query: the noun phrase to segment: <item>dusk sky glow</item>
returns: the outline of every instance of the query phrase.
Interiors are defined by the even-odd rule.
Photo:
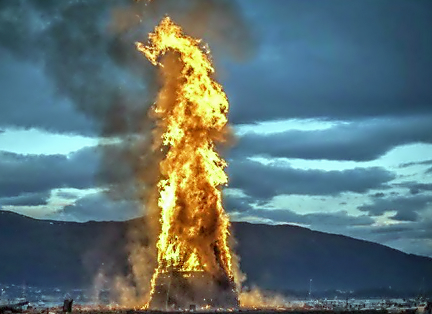
[[[117,148],[140,131],[140,120],[154,99],[158,87],[155,70],[135,49],[134,40],[144,41],[160,16],[167,13],[194,36],[202,37],[212,52],[217,79],[223,86],[231,103],[229,117],[237,138],[225,155],[228,162],[229,185],[224,191],[225,207],[233,220],[272,224],[295,224],[316,230],[346,235],[376,242],[407,252],[432,257],[432,32],[432,4],[430,0],[357,1],[321,0],[213,0],[215,11],[193,21],[188,17],[198,0],[183,1],[163,0],[153,9],[158,18],[148,15],[145,6],[126,0],[83,0],[71,1],[44,0],[24,1],[6,0],[0,4],[0,208],[37,218],[74,221],[105,220],[124,220],[141,216],[143,205],[126,192],[120,198],[106,192],[118,186],[129,186],[128,167],[113,161],[114,174],[106,174],[106,151],[98,146]],[[127,21],[128,7],[142,15],[138,21]]]

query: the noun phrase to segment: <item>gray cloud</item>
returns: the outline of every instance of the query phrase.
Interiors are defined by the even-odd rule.
[[[346,211],[340,211],[333,213],[314,213],[301,215],[286,209],[252,209],[242,213],[245,216],[252,216],[263,219],[269,219],[275,223],[293,223],[306,225],[317,228],[322,227],[332,228],[340,226],[365,226],[373,224],[374,221],[371,217],[364,215],[358,217],[349,215]]]
[[[29,193],[19,194],[18,196],[6,197],[0,198],[0,206],[30,206],[47,205],[50,197],[50,191],[42,191],[44,192]]]
[[[0,151],[0,199],[9,202],[23,202],[42,193],[50,193],[51,189],[72,188],[80,189],[97,188],[103,188],[110,197],[117,201],[129,199],[134,200],[142,196],[145,191],[145,177],[155,170],[149,168],[142,160],[133,160],[131,150],[136,149],[133,145],[127,151],[122,144],[112,144],[103,146],[84,148],[68,155],[23,155]],[[76,197],[73,193],[60,192],[58,196],[65,198],[72,199]],[[136,179],[137,171],[142,179],[139,183]]]
[[[403,224],[394,224],[376,227],[370,230],[371,232],[382,237],[380,238],[387,241],[392,240],[396,240],[405,237],[409,238],[428,239],[432,239],[432,221],[429,217],[429,219],[424,219],[419,222],[407,222]]]
[[[2,95],[6,98],[5,118],[0,119],[0,126],[39,127],[55,131],[85,133],[100,132],[106,135],[142,132],[147,116],[148,107],[153,101],[157,87],[155,69],[135,48],[134,41],[146,41],[147,35],[165,14],[169,14],[191,34],[212,41],[219,46],[218,51],[224,51],[226,56],[245,56],[246,46],[248,51],[252,50],[251,40],[240,11],[235,2],[231,1],[164,0],[152,1],[107,0],[102,2],[98,0],[59,1],[47,0],[21,1],[8,0],[0,2],[0,48],[11,53],[2,52],[6,57],[0,65],[7,70],[0,81],[12,78],[14,82],[3,85]],[[85,117],[68,113],[72,111],[71,104]],[[29,63],[23,66],[15,64],[23,60]],[[23,75],[31,78],[20,82]],[[8,64],[7,59],[12,60],[15,65]]]
[[[432,195],[420,194],[418,195],[398,196],[383,198],[375,198],[371,204],[362,205],[358,207],[359,210],[364,211],[373,216],[378,216],[390,211],[397,211],[396,215],[391,218],[396,220],[409,221],[418,221],[419,215],[422,212],[431,204],[432,200]]]
[[[141,118],[145,112],[145,103],[142,99],[138,102],[138,93],[142,96],[146,89],[141,78],[150,66],[134,50],[132,41],[127,44],[119,37],[111,33],[108,28],[110,10],[115,6],[114,1],[51,1],[37,1],[2,1],[0,8],[1,13],[0,26],[1,46],[11,52],[15,58],[28,61],[44,69],[44,73],[51,81],[57,94],[71,101],[74,106],[94,121],[94,129],[108,133],[125,132],[130,127],[137,129],[132,121],[127,121],[128,114],[133,113],[130,118]],[[61,116],[61,110],[55,109],[37,114],[33,121],[21,121],[22,124],[37,123],[42,114],[58,115],[57,119],[68,121],[68,116]],[[37,102],[32,101],[28,103],[16,103],[22,110],[28,106],[37,106]],[[36,88],[21,86],[23,96],[30,94]],[[122,68],[131,69],[129,62],[133,62],[136,70],[127,72]],[[52,128],[57,124],[54,120]],[[78,132],[86,131],[78,128]],[[15,122],[20,122],[18,117]]]
[[[290,210],[274,209],[253,209],[242,212],[236,212],[234,216],[238,220],[254,218],[254,220],[269,223],[289,223],[300,224],[309,227],[314,230],[333,233],[340,233],[357,238],[380,243],[410,253],[428,256],[432,256],[432,215],[423,214],[421,218],[417,222],[405,221],[401,224],[376,225],[374,219],[366,215],[352,216],[345,211],[341,211],[330,213],[323,213],[299,214]]]
[[[253,218],[258,221],[277,223],[289,223],[300,224],[309,227],[314,230],[333,233],[340,233],[357,238],[380,243],[407,252],[427,256],[431,256],[432,248],[431,244],[432,234],[432,223],[431,216],[423,215],[421,220],[414,222],[406,221],[402,224],[380,225],[376,225],[373,218],[365,215],[355,216],[350,215],[345,211],[341,211],[330,213],[323,213],[299,214],[289,210],[275,209],[277,210],[261,209],[252,209],[247,211],[235,213],[234,217],[241,220]]]
[[[266,165],[252,160],[245,159],[231,161],[228,170],[230,177],[229,187],[241,189],[247,195],[257,200],[268,200],[277,195],[284,194],[325,195],[337,195],[343,192],[348,192],[363,193],[373,189],[383,189],[387,187],[387,183],[395,178],[394,174],[381,168],[357,168],[348,170],[340,171],[306,170],[292,168],[278,163],[273,163]]]
[[[84,115],[77,112],[72,102],[58,93],[54,84],[41,70],[41,66],[35,65],[29,62],[17,59],[14,55],[2,49],[0,44],[0,92],[2,99],[0,106],[1,113],[0,118],[0,126],[7,128],[34,128],[43,129],[55,133],[59,132],[89,135],[94,135],[95,129],[94,123]]]
[[[432,191],[432,183],[420,183],[418,182],[411,181],[407,182],[404,182],[396,185],[402,187],[407,188],[409,189],[411,194],[418,194],[422,192],[428,191]]]
[[[97,164],[97,154],[94,148],[86,148],[69,155],[21,155],[8,152],[0,152],[0,197],[24,197],[36,193],[45,193],[50,190],[56,188],[68,188],[86,189],[94,186],[94,178],[96,174]]]
[[[250,132],[240,137],[238,145],[235,149],[234,154],[243,155],[259,155],[273,157],[281,157],[311,159],[366,161],[373,160],[383,155],[394,147],[411,143],[432,143],[432,116],[421,116],[392,119],[372,119],[356,121],[348,124],[340,124],[325,130],[302,131],[294,130],[277,133],[263,134]]]
[[[432,245],[431,241],[432,237],[432,220],[429,218],[424,218],[420,221],[416,222],[405,222],[402,224],[395,224],[383,226],[377,226],[362,228],[358,230],[353,230],[352,235],[358,237],[364,238],[375,242],[382,243],[407,252],[432,257]]]
[[[403,163],[399,165],[400,168],[404,168],[409,167],[415,165],[430,165],[432,164],[432,160],[426,160],[418,162],[413,162]]]
[[[91,194],[77,200],[74,204],[66,206],[63,209],[52,214],[47,218],[63,220],[70,220],[83,222],[92,220],[99,221],[112,221],[110,220],[119,221],[134,218],[142,214],[141,204],[133,201],[121,200],[115,201],[110,198],[104,193],[94,193],[96,194]]]
[[[59,197],[66,199],[75,199],[77,198],[77,194],[72,192],[59,191],[56,195]]]
[[[254,154],[315,159],[372,160],[396,146],[416,142],[430,143],[432,99],[432,46],[431,33],[423,30],[432,28],[431,4],[429,0],[406,1],[394,0],[391,7],[372,0],[338,3],[330,1],[285,1],[271,0],[260,2],[241,0],[239,9],[234,1],[156,0],[151,3],[151,13],[143,13],[145,1],[89,0],[41,0],[25,1],[5,0],[0,2],[0,83],[1,104],[0,127],[42,128],[53,132],[119,134],[144,133],[147,106],[151,103],[156,88],[154,68],[134,49],[134,40],[145,40],[147,33],[166,11],[192,34],[209,41],[217,62],[229,68],[229,75],[221,77],[231,102],[230,120],[237,124],[291,118],[345,119],[353,124],[322,131],[282,133],[271,138],[249,134],[243,139],[237,152],[242,156]],[[98,153],[85,150],[66,156],[41,156],[0,153],[0,203],[41,204],[50,189],[64,187],[85,188],[99,186],[121,185],[122,195],[111,200],[104,194],[88,196],[65,208],[57,217],[78,220],[121,219],[137,213],[135,204],[127,201],[134,192],[129,183],[141,154],[127,155],[126,164],[122,151],[113,153],[117,149],[107,149],[101,173],[97,171]],[[241,189],[248,195],[240,198],[227,197],[225,201],[228,208],[253,214],[251,206],[264,202],[279,194],[336,195],[347,191],[363,194],[372,189],[385,189],[395,174],[380,168],[360,168],[342,171],[301,170],[274,164],[266,166],[246,160],[231,163],[231,186]],[[420,194],[404,197],[377,195],[372,204],[362,206],[369,214],[386,212],[385,208],[397,208],[395,218],[417,229],[430,200]],[[302,217],[291,212],[275,211],[272,218],[283,221],[291,220],[324,228],[320,221],[334,227],[332,231],[345,230],[344,225],[355,225],[361,236],[368,235],[370,218],[363,216],[354,218],[343,212]],[[261,44],[258,54],[245,65],[234,64],[222,55],[250,56],[252,49],[250,33],[255,33]],[[408,231],[383,231],[383,241],[400,241]],[[426,233],[409,233],[410,240],[432,237]],[[239,11],[244,11],[254,25],[246,25]],[[415,187],[421,192],[430,190],[423,185]]]
[[[231,194],[225,193],[223,195],[223,203],[225,210],[226,210],[230,212],[242,212],[247,211],[252,209],[251,203],[255,203],[255,200],[250,197],[246,196],[236,196]]]
[[[388,14],[386,5],[367,0],[359,4],[348,2],[343,4],[315,1],[308,2],[292,1],[285,3],[275,0],[263,2],[237,1],[203,1],[158,0],[145,7],[146,1],[59,1],[47,0],[23,1],[5,0],[0,5],[0,29],[1,47],[11,52],[14,58],[24,59],[44,67],[44,71],[56,86],[55,92],[69,99],[88,117],[95,120],[91,123],[76,115],[77,123],[67,119],[70,108],[53,108],[42,112],[58,119],[45,120],[35,111],[36,116],[30,115],[12,115],[0,122],[28,127],[38,125],[54,130],[88,132],[95,129],[110,133],[119,133],[140,130],[146,107],[151,102],[155,87],[153,70],[149,64],[134,48],[133,41],[145,39],[147,33],[164,13],[168,13],[183,25],[188,32],[205,39],[219,57],[221,51],[233,55],[249,55],[254,49],[252,34],[259,40],[261,47],[255,57],[246,65],[228,64],[231,73],[223,81],[232,103],[230,116],[235,123],[251,123],[258,121],[297,118],[351,119],[361,117],[431,113],[432,93],[430,89],[432,62],[428,56],[432,54],[432,38],[423,30],[431,28],[430,3],[426,0],[411,2],[396,0],[392,3],[392,14]],[[13,101],[22,109],[40,106],[33,103]],[[31,96],[33,87],[22,87],[22,94]],[[225,57],[215,59],[226,65]],[[406,21],[401,30],[400,20]],[[62,128],[60,120],[68,124]]]
[[[216,45],[216,54],[238,60],[248,56],[253,49],[251,36],[236,2],[225,0],[189,0],[185,1],[173,0],[144,1],[122,0],[67,0],[59,2],[55,0],[14,1],[7,0],[0,2],[0,58],[0,69],[6,69],[7,75],[0,75],[0,92],[6,99],[1,105],[0,126],[13,127],[40,128],[56,132],[100,134],[106,137],[114,136],[123,143],[113,150],[105,146],[99,151],[102,168],[97,171],[95,166],[88,174],[97,175],[97,184],[110,188],[109,195],[117,200],[144,197],[145,173],[141,172],[151,157],[149,146],[144,147],[142,138],[148,138],[151,134],[152,121],[148,118],[148,109],[155,99],[156,91],[160,84],[155,68],[135,47],[135,41],[146,41],[149,33],[167,13],[189,33]],[[47,188],[71,186],[59,183],[60,177],[72,176],[73,164],[66,173],[59,172],[58,178],[46,178],[41,185]],[[11,193],[19,188],[18,183],[10,185],[5,193]],[[35,189],[30,183],[22,183],[23,192]],[[50,157],[44,159],[61,159],[63,157]]]
[[[432,35],[424,31],[432,28],[432,3],[427,0],[413,2],[401,0],[392,1],[391,13],[386,4],[370,0],[358,2],[314,1],[285,1],[271,0],[263,2],[253,2],[242,0],[243,7],[257,22],[252,27],[260,39],[261,49],[258,57],[246,66],[234,65],[230,66],[230,76],[224,81],[232,104],[230,116],[237,123],[252,123],[258,121],[298,118],[350,119],[362,117],[387,116],[401,116],[431,113],[432,93],[430,86],[432,79]]]
[[[419,218],[417,211],[410,210],[412,211],[406,210],[399,210],[395,215],[391,217],[392,219],[400,221],[417,221]]]

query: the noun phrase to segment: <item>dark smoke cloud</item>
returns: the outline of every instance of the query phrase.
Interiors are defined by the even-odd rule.
[[[220,46],[218,53],[224,52],[236,58],[244,57],[243,43],[248,42],[248,36],[235,2],[206,0],[175,1],[159,0],[154,1],[80,0],[59,2],[55,0],[18,1],[10,0],[0,4],[0,30],[1,46],[24,60],[43,63],[46,73],[56,85],[58,93],[70,99],[78,110],[94,121],[96,129],[103,137],[115,137],[109,145],[101,145],[101,167],[97,177],[99,183],[109,188],[109,194],[99,195],[82,198],[73,205],[67,206],[58,214],[81,220],[94,219],[102,210],[106,217],[118,217],[118,211],[123,209],[124,218],[141,209],[137,204],[148,204],[151,190],[159,176],[156,162],[160,157],[150,151],[152,122],[148,118],[148,109],[153,102],[158,85],[153,67],[134,47],[136,41],[146,41],[147,34],[165,14],[169,14],[173,20],[184,27],[185,32]],[[143,248],[137,240],[143,235],[143,227],[147,233],[154,233],[151,225],[157,223],[157,218],[147,226],[130,230],[130,261],[137,291],[140,295],[140,303],[148,290],[150,281],[146,271],[141,271],[142,266],[153,266],[155,246],[141,254]],[[111,200],[103,199],[110,195]],[[149,213],[150,204],[146,209]]]
[[[133,5],[124,6],[115,10],[113,16],[112,29],[120,33],[133,28],[144,21],[147,32],[151,30],[165,15],[169,15],[176,23],[179,23],[187,34],[196,38],[201,38],[210,45],[212,52],[237,59],[243,59],[252,55],[255,51],[255,41],[244,16],[241,11],[241,8],[235,0],[155,0],[151,1],[138,1]]]
[[[53,1],[37,0],[35,1],[2,1],[0,5],[0,30],[1,46],[20,58],[43,64],[46,73],[53,81],[59,93],[72,100],[77,109],[94,119],[99,130],[106,134],[117,134],[140,129],[139,121],[145,114],[145,106],[151,101],[143,97],[151,86],[151,80],[143,80],[148,77],[149,65],[140,57],[134,53],[133,40],[126,35],[122,37],[111,33],[108,29],[109,18],[116,1]]]
[[[47,0],[6,0],[0,2],[0,49],[23,61],[43,65],[45,73],[53,83],[57,94],[71,101],[77,110],[93,122],[96,133],[106,137],[115,137],[116,144],[100,146],[100,167],[96,177],[97,184],[109,188],[109,195],[116,200],[144,199],[148,197],[147,187],[153,185],[157,178],[157,168],[154,163],[155,157],[150,151],[152,122],[148,118],[149,105],[153,103],[158,87],[156,70],[135,48],[135,41],[147,42],[147,35],[166,13],[185,28],[186,32],[218,47],[216,53],[236,59],[243,58],[252,50],[252,41],[236,1],[166,0],[147,1],[119,0],[69,0],[65,1]],[[25,187],[31,183],[23,183],[23,192],[34,191],[34,187]],[[55,188],[55,179],[43,188]],[[71,130],[72,125],[65,128],[58,126],[61,130]],[[38,123],[25,123],[33,127]],[[88,134],[88,127],[81,132]],[[15,189],[12,184],[7,190]],[[95,175],[94,170],[87,173]],[[48,119],[58,121],[65,119]]]
[[[129,134],[144,131],[148,106],[152,103],[156,88],[155,73],[152,65],[135,49],[134,42],[138,40],[146,41],[147,34],[164,14],[169,14],[180,23],[184,24],[185,30],[196,36],[205,38],[223,46],[220,51],[228,51],[228,55],[237,56],[242,54],[244,43],[248,43],[248,36],[237,6],[234,1],[170,1],[164,0],[154,1],[108,0],[104,1],[94,0],[59,1],[49,0],[5,0],[0,3],[0,47],[13,53],[14,57],[43,64],[46,73],[56,85],[58,93],[70,98],[78,110],[94,120],[98,131],[105,135]]]

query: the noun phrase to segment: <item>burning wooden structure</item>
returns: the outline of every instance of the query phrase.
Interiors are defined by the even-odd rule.
[[[152,298],[149,304],[149,308],[169,311],[183,309],[193,310],[222,308],[225,309],[238,309],[239,304],[234,284],[227,278],[221,280],[217,280],[212,276],[205,272],[189,272],[172,271],[159,274],[156,281]]]
[[[201,40],[187,36],[179,25],[175,24],[169,17],[165,17],[150,35],[148,44],[136,43],[137,49],[142,52],[149,61],[159,68],[162,86],[150,113],[155,123],[153,134],[153,150],[164,153],[159,163],[159,181],[157,185],[158,200],[157,204],[160,227],[156,244],[157,252],[157,264],[152,281],[150,300],[144,308],[164,309],[217,308],[237,308],[238,302],[234,274],[233,256],[229,245],[230,223],[222,203],[222,187],[229,182],[225,169],[227,164],[217,151],[217,146],[226,142],[230,135],[227,116],[229,103],[221,85],[214,80],[214,71],[207,46],[202,45]]]

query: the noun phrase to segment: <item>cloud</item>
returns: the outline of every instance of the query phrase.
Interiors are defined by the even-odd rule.
[[[432,164],[432,160],[426,160],[418,162],[413,162],[403,163],[399,165],[400,168],[404,168],[409,167],[415,165],[430,165]]]
[[[144,13],[144,1],[90,0],[63,1],[51,0],[18,1],[0,1],[0,86],[1,102],[0,127],[40,128],[54,132],[114,135],[144,133],[147,107],[152,103],[157,85],[154,68],[134,49],[134,40],[143,41],[162,13],[169,12],[190,32],[209,41],[217,63],[229,69],[229,75],[217,71],[231,102],[230,118],[233,123],[241,124],[297,118],[316,118],[328,121],[348,121],[330,129],[318,131],[287,131],[269,136],[249,133],[242,138],[229,169],[231,176],[230,186],[245,192],[242,196],[226,196],[226,208],[283,221],[290,220],[325,228],[320,222],[325,222],[336,231],[353,224],[367,236],[371,217],[364,215],[355,218],[344,212],[315,214],[307,216],[281,210],[269,213],[251,209],[279,194],[336,195],[346,192],[365,193],[375,189],[386,189],[396,175],[382,168],[359,168],[341,171],[301,170],[275,163],[266,165],[242,158],[253,155],[276,157],[364,161],[376,159],[395,147],[410,143],[431,143],[432,92],[430,85],[432,74],[432,41],[425,29],[432,29],[431,2],[427,0],[409,1],[393,0],[390,15],[388,6],[372,0],[338,3],[323,1],[205,1],[153,0],[150,12]],[[119,186],[121,197],[111,198],[104,194],[88,196],[65,208],[58,216],[82,221],[90,219],[121,219],[137,213],[131,188],[130,179],[141,154],[129,155],[129,163],[124,163],[122,152],[115,155],[107,148],[102,169],[98,169],[100,152],[84,150],[66,156],[60,155],[43,156],[0,153],[0,204],[30,205],[43,204],[50,190],[65,187],[81,189],[103,186]],[[387,208],[397,208],[394,218],[416,227],[427,211],[429,185],[421,183],[410,187],[415,194],[408,196],[378,195],[361,208],[370,215],[386,212]],[[261,42],[257,54],[245,64],[229,61],[221,51],[241,57],[252,55],[251,33]],[[243,12],[250,17],[251,26],[243,18]],[[410,240],[428,234],[415,233]]]
[[[387,212],[396,211],[397,213],[391,218],[395,220],[408,221],[418,221],[420,213],[426,210],[432,202],[432,195],[420,194],[419,195],[397,196],[390,197],[384,198],[377,198],[373,199],[372,203],[359,206],[358,209],[362,211],[368,212],[369,215],[374,216],[378,216],[382,215]]]
[[[97,158],[97,152],[95,148],[86,148],[67,155],[23,155],[7,152],[0,152],[0,185],[0,197],[3,198],[19,197],[14,200],[23,200],[27,197],[34,196],[39,193],[47,193],[49,190],[57,188],[71,188],[84,189],[93,187],[95,183],[94,179],[98,163]]]
[[[0,198],[0,206],[32,206],[47,205],[50,197],[50,191],[42,191],[44,192],[29,193],[19,194],[18,196],[6,197]]]
[[[41,66],[17,59],[10,53],[2,49],[0,44],[0,92],[2,99],[0,106],[1,113],[0,118],[0,127],[7,128],[36,128],[45,130],[56,133],[67,133],[93,135],[96,130],[94,124],[85,116],[77,112],[72,102],[66,98],[59,95],[54,84],[41,70]]]
[[[94,132],[98,130],[109,134],[139,131],[157,87],[153,68],[133,47],[134,40],[142,40],[163,14],[169,13],[185,27],[187,31],[208,41],[215,52],[224,51],[224,56],[215,60],[229,68],[229,75],[221,77],[232,103],[230,115],[234,123],[245,123],[292,118],[356,119],[360,117],[406,115],[431,113],[432,93],[429,88],[432,70],[432,41],[423,33],[432,23],[428,15],[431,4],[420,0],[414,4],[399,0],[394,1],[392,14],[385,14],[387,7],[367,0],[360,5],[348,2],[338,6],[330,2],[303,3],[298,1],[284,3],[274,0],[264,2],[234,1],[154,1],[147,7],[145,1],[69,1],[37,0],[32,2],[3,1],[0,5],[0,46],[12,54],[2,54],[0,66],[7,67],[2,83],[28,75],[37,86],[33,86],[25,81],[20,87],[21,97],[5,98],[8,104],[0,123],[28,127],[40,126],[47,129],[65,132]],[[248,64],[230,64],[225,55],[250,55],[255,50],[252,33],[259,40],[260,48]],[[9,90],[10,84],[0,84],[2,95]],[[83,115],[73,114],[72,103]],[[22,67],[18,65],[23,59],[29,61]],[[55,97],[40,96],[49,94],[55,90]],[[49,81],[54,87],[49,87],[42,81]],[[6,61],[16,59],[11,67]],[[401,30],[400,20],[406,21]]]
[[[405,222],[397,224],[384,225],[361,228],[358,230],[353,230],[352,235],[358,237],[364,238],[375,242],[382,243],[406,252],[432,257],[432,212],[424,213],[423,217],[420,221],[414,222],[405,221]]]
[[[78,194],[73,192],[67,191],[58,191],[56,194],[56,196],[64,199],[76,199],[78,195],[76,195]]]
[[[421,212],[417,221],[406,221],[384,225],[376,223],[374,218],[366,215],[354,216],[345,211],[329,212],[304,214],[300,214],[287,209],[248,209],[250,210],[235,212],[231,214],[234,219],[259,222],[264,223],[281,223],[298,224],[316,230],[326,232],[341,234],[379,243],[410,253],[432,257],[432,209]]]
[[[250,216],[262,219],[268,219],[275,223],[292,223],[306,225],[315,228],[321,229],[321,227],[329,228],[351,226],[365,226],[373,224],[374,220],[370,217],[366,215],[356,216],[349,215],[346,211],[340,211],[332,213],[321,213],[299,214],[287,209],[252,209],[241,213],[242,216]]]
[[[411,194],[418,194],[422,192],[428,191],[432,191],[432,183],[420,183],[418,182],[411,181],[407,182],[404,182],[396,185],[402,187],[407,188],[409,189]]]
[[[247,196],[241,195],[235,195],[225,192],[229,189],[225,189],[223,196],[223,205],[225,209],[226,210],[230,212],[242,212],[247,211],[252,209],[252,208],[251,204],[256,202],[252,198]]]
[[[64,1],[36,0],[23,2],[11,1],[1,1],[0,6],[0,68],[5,70],[0,77],[0,83],[4,109],[4,119],[0,118],[0,126],[35,127],[61,132],[85,133],[92,132],[113,135],[141,132],[147,116],[147,110],[153,102],[158,84],[155,68],[135,48],[134,42],[145,40],[147,35],[165,14],[169,14],[195,36],[206,38],[218,45],[220,51],[224,51],[226,56],[247,56],[252,48],[249,30],[236,3],[232,1],[170,1],[166,0],[148,1],[108,0],[104,1],[92,0]],[[72,106],[82,114],[74,113]]]
[[[399,210],[395,215],[391,217],[393,220],[404,221],[417,221],[419,218],[417,211]]]
[[[398,146],[413,143],[432,143],[432,115],[428,116],[418,116],[389,119],[373,119],[361,120],[345,124],[339,124],[333,127],[322,130],[305,131],[293,130],[283,132],[262,134],[251,132],[245,134],[240,137],[238,145],[232,154],[245,156],[258,155],[269,157],[280,157],[310,159],[346,160],[357,161],[367,161],[376,159]]]
[[[260,40],[261,48],[258,57],[246,65],[234,65],[230,66],[230,75],[225,81],[226,90],[231,101],[231,117],[234,122],[246,124],[261,121],[298,118],[316,118],[350,120],[367,117],[386,116],[401,116],[432,113],[432,92],[430,85],[432,74],[432,38],[424,32],[432,26],[432,20],[429,13],[432,8],[430,1],[409,2],[401,0],[393,1],[391,14],[385,4],[369,0],[360,3],[348,2],[340,3],[325,1],[293,1],[283,2],[272,0],[263,2],[242,1],[245,9],[258,20],[251,26]]]
[[[110,12],[116,5],[114,1],[105,0],[102,4],[97,1],[66,1],[60,2],[48,0],[18,3],[13,1],[5,1],[1,3],[0,34],[1,47],[11,53],[15,59],[27,61],[35,66],[39,74],[26,71],[37,77],[43,76],[52,84],[58,98],[64,98],[83,114],[94,122],[93,131],[102,131],[107,134],[127,132],[130,128],[137,130],[136,122],[146,113],[146,102],[141,96],[146,95],[151,81],[143,82],[142,78],[147,76],[150,66],[134,49],[132,39],[119,36],[110,32],[108,28]],[[17,84],[21,89],[22,96],[17,100],[30,98],[36,92],[49,94],[50,90],[47,84],[36,83],[36,86]],[[44,114],[55,115],[67,124],[69,117],[60,115],[62,110],[54,108],[37,114],[33,121],[26,122],[37,124]],[[28,107],[39,105],[38,98],[46,99],[55,106],[62,102],[46,97],[35,97],[36,101],[13,103],[23,111]],[[65,130],[53,119],[51,129],[59,125],[61,130]],[[20,122],[19,115],[14,122],[25,124],[25,117]],[[11,69],[12,75],[19,71],[20,66]],[[78,128],[77,133],[87,130]]]
[[[370,230],[371,233],[378,235],[382,239],[388,241],[396,240],[400,238],[405,238],[428,239],[432,239],[432,220],[423,218],[420,222],[406,222],[402,224],[394,224],[377,226]]]
[[[52,214],[47,218],[63,220],[70,220],[83,222],[92,220],[97,221],[120,221],[135,218],[141,214],[142,205],[137,202],[124,200],[115,201],[109,198],[104,192],[91,194],[77,200],[74,204],[65,206],[63,209]]]
[[[364,193],[372,189],[383,189],[387,188],[387,183],[395,178],[394,174],[382,168],[375,167],[369,168],[358,168],[341,171],[308,170],[296,169],[280,163],[272,163],[265,165],[259,162],[246,159],[242,160],[234,160],[229,163],[228,171],[230,179],[229,187],[241,189],[245,194],[256,200],[269,200],[276,195],[285,194],[320,195],[338,195],[344,192]]]
[[[264,223],[283,223],[298,224],[320,231],[341,234],[379,243],[407,252],[432,257],[432,210],[425,211],[419,215],[419,221],[407,221],[384,225],[376,223],[374,218],[366,215],[354,216],[345,211],[330,212],[303,214],[296,213],[287,209],[251,209],[246,211],[232,213],[232,217],[237,220],[242,220],[259,222]]]
[[[179,1],[175,0],[141,1],[117,0],[86,0],[70,1],[37,0],[20,2],[3,0],[0,5],[0,85],[2,97],[0,121],[0,127],[45,129],[53,132],[99,134],[105,137],[116,136],[115,140],[124,144],[114,159],[109,149],[100,149],[102,170],[92,169],[92,174],[98,173],[96,185],[105,184],[113,188],[111,195],[120,198],[136,197],[132,181],[143,173],[136,171],[141,169],[146,152],[134,150],[135,146],[141,143],[141,139],[151,136],[152,123],[148,117],[148,109],[153,103],[160,84],[156,69],[135,47],[135,41],[146,41],[148,34],[165,14],[170,14],[175,21],[180,23],[188,33],[217,44],[219,53],[237,60],[248,56],[253,49],[251,35],[236,2],[227,0],[197,0]],[[56,186],[55,180],[47,179],[46,188],[69,186],[65,185]],[[23,184],[24,191],[36,189],[29,184]],[[17,189],[17,185],[12,184],[8,189]],[[135,170],[136,177],[131,174],[131,170]],[[106,164],[112,167],[107,172]]]

